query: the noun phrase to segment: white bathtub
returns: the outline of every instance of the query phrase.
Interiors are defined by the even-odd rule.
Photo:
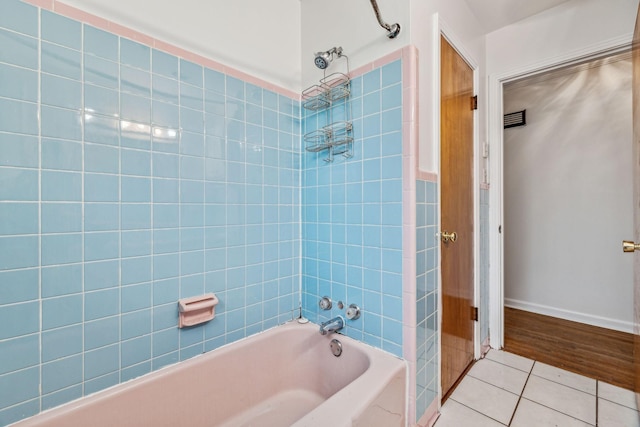
[[[398,358],[338,334],[320,336],[317,325],[290,322],[249,338],[70,403],[22,421],[13,426],[118,427],[162,426],[285,427],[338,427],[345,426],[382,427],[405,426],[406,363]],[[341,357],[335,357],[330,350],[330,341],[336,337],[342,344],[343,350]]]

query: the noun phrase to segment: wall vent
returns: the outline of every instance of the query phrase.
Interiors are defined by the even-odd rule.
[[[515,112],[504,115],[504,129],[522,126],[526,125],[526,109],[521,111]]]

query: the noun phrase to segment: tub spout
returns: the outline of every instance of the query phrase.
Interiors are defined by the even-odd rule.
[[[319,331],[321,335],[326,335],[341,330],[344,326],[344,320],[341,315],[336,317],[325,322],[321,323]]]

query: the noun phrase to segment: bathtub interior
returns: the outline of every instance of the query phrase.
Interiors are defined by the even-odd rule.
[[[362,376],[372,367],[371,351],[378,351],[341,335],[321,336],[314,324],[302,325],[292,322],[187,361],[177,364],[22,421],[17,426],[111,426],[170,425],[209,426],[292,425]],[[334,357],[329,346],[332,338],[339,338],[344,350],[340,357]]]

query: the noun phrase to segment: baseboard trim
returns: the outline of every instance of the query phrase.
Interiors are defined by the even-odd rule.
[[[519,300],[505,298],[504,303],[505,307],[513,308],[572,321],[578,322],[608,329],[629,333],[634,333],[634,327],[632,322],[626,322],[619,320],[602,317],[558,308],[544,305],[537,304]]]

